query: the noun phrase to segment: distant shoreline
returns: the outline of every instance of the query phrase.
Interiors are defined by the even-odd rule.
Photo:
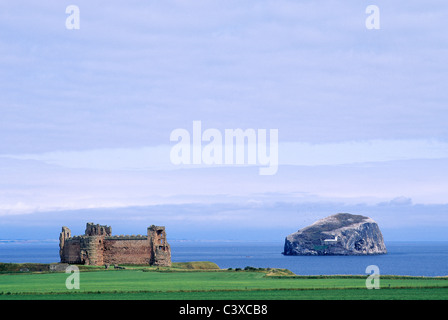
[[[284,239],[280,240],[221,240],[219,239],[215,240],[203,239],[205,240],[195,239],[169,239],[170,242],[183,243],[183,242],[192,243],[253,243],[284,243]],[[0,239],[0,244],[5,243],[20,243],[18,242],[34,243],[38,242],[45,243],[59,243],[59,240],[55,239]],[[430,243],[432,242],[437,243],[441,243],[445,242],[448,243],[448,240],[390,240],[384,242],[391,243]]]

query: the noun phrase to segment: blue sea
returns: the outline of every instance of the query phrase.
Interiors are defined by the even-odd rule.
[[[256,267],[286,268],[299,275],[328,275],[345,274],[366,275],[366,266],[377,265],[382,275],[436,276],[448,276],[448,242],[392,242],[386,243],[388,253],[384,255],[366,256],[286,256],[282,255],[283,247],[283,242],[189,241],[170,241],[173,262],[200,261],[210,261],[215,263],[221,268],[243,268],[247,266]],[[4,241],[0,242],[0,262],[12,262],[19,263],[30,262],[50,263],[59,261],[59,243],[55,241]]]

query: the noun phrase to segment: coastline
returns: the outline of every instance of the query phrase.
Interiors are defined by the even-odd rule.
[[[334,275],[338,274],[349,275],[365,275],[365,268],[370,265],[376,265],[380,268],[381,274],[408,276],[448,276],[448,262],[448,241],[393,241],[385,242],[389,250],[388,254],[382,255],[356,256],[286,256],[282,254],[282,243],[278,241],[220,241],[170,240],[172,247],[172,262],[205,261],[211,261],[217,264],[221,269],[234,268],[244,268],[248,266],[260,268],[285,268],[298,275]],[[0,262],[7,263],[59,263],[58,242],[53,240],[1,240],[0,245]]]

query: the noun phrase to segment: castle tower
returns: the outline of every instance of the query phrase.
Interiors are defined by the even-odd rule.
[[[111,227],[109,226],[96,224],[96,225],[93,223],[87,223],[86,226],[85,235],[88,236],[111,236],[112,232]]]
[[[107,236],[111,236],[111,226],[102,225],[91,223],[86,224],[85,236],[80,239],[80,258],[82,264],[91,265],[103,265],[104,261],[103,250],[104,252],[104,238]]]
[[[70,238],[71,238],[71,230],[67,227],[63,226],[59,238],[60,243],[59,244],[60,249],[59,252],[61,260],[61,262],[66,262],[64,261],[63,261],[65,256],[64,249],[66,240]]]
[[[152,225],[148,229],[148,239],[150,243],[151,251],[150,265],[163,266],[171,266],[171,255],[170,246],[166,240],[166,236],[165,227]]]

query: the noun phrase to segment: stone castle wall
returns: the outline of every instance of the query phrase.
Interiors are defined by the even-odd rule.
[[[89,265],[122,264],[142,264],[162,266],[171,266],[171,254],[170,247],[166,240],[166,235],[165,228],[160,226],[152,226],[148,228],[147,235],[141,235],[111,236],[111,227],[96,225],[92,223],[88,223],[86,229],[85,235],[72,237],[70,229],[63,227],[60,236],[60,257],[62,263],[83,264]]]
[[[112,238],[108,238],[104,240],[104,263],[111,264],[150,264],[151,254],[150,245],[147,237],[143,237],[139,239],[128,238],[122,239]]]

